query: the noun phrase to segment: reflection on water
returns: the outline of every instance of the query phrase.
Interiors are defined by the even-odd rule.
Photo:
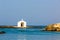
[[[17,40],[27,40],[26,37],[26,35],[20,35],[22,36],[18,35],[17,38],[18,36]]]
[[[60,40],[60,32],[45,32],[41,31],[38,29],[0,29],[0,31],[5,31],[7,33],[5,34],[0,34],[0,40]]]

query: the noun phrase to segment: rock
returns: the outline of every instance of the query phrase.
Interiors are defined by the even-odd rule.
[[[6,32],[2,31],[1,30],[0,34],[4,34]]]
[[[56,24],[50,24],[52,25],[48,25],[45,29],[47,31],[60,31],[60,25],[59,27],[57,23],[57,27]]]

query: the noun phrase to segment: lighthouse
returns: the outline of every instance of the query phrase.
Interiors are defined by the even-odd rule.
[[[17,23],[17,27],[22,27],[20,28],[28,27],[26,25],[26,21],[24,21],[23,19]]]

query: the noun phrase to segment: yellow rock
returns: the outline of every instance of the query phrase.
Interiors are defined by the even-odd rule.
[[[45,30],[50,31],[60,31],[60,24],[52,24],[48,25],[45,29]]]

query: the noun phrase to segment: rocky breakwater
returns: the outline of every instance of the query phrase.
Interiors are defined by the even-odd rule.
[[[55,23],[57,24],[52,24],[48,25],[45,29],[47,31],[60,31],[60,23]]]

